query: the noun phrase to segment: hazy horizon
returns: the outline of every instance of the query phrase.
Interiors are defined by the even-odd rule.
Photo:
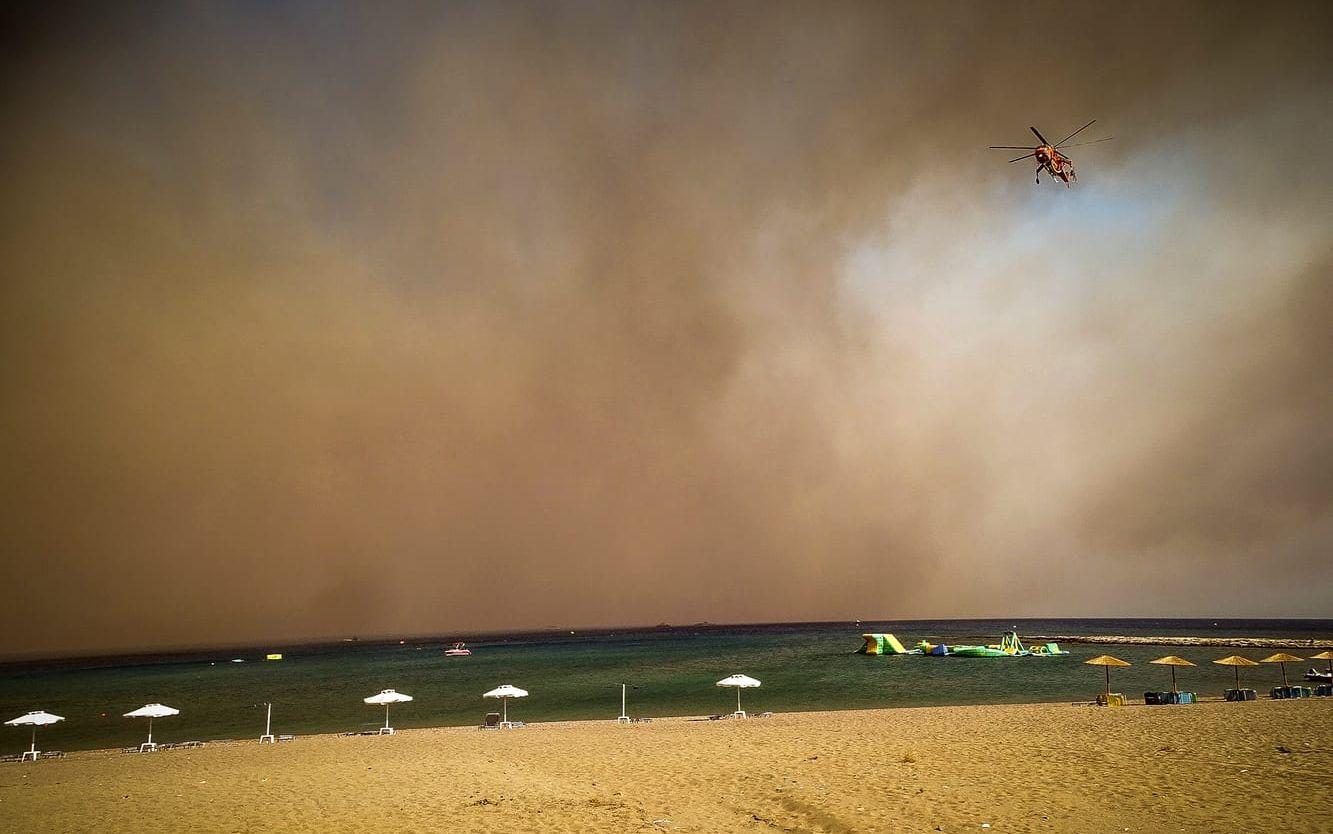
[[[1027,618],[1055,608],[1109,616],[1327,618],[1333,560],[1333,165],[1322,152],[1333,124],[1333,8],[1325,4],[1028,4],[1021,7],[763,3],[13,4],[4,7],[0,111],[3,390],[0,658],[326,638],[687,621],[828,621],[891,613],[893,618]],[[1031,166],[987,145],[1028,145],[1029,124],[1060,137],[1097,118],[1087,137],[1115,140],[1073,150],[1079,182],[1033,184]]]

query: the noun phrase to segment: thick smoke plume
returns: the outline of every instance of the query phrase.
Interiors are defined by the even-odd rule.
[[[1326,615],[1333,578],[1333,240],[1330,229],[1333,28],[1328,5],[1066,3],[999,7],[714,3],[10,5],[0,91],[0,340],[4,353],[1,655],[557,625],[997,615]],[[986,145],[1025,143],[1029,123],[1061,136],[1093,117],[1116,140],[1076,150],[1077,188],[1033,185],[1029,167]]]

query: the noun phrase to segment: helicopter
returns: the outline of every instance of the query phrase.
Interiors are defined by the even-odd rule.
[[[1021,149],[1029,152],[1008,162],[1012,163],[1034,157],[1037,163],[1035,182],[1040,183],[1040,173],[1044,170],[1054,179],[1059,179],[1069,187],[1070,183],[1077,180],[1073,160],[1062,152],[1070,147],[1078,147],[1108,141],[1115,137],[1108,137],[1067,146],[1066,143],[1096,122],[1096,118],[1056,143],[1049,142],[1036,127],[1029,127],[1041,144],[1033,147],[1021,146],[990,146],[991,149]]]

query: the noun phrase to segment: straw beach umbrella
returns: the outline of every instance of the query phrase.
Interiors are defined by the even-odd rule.
[[[1195,666],[1196,664],[1177,656],[1166,656],[1150,661],[1150,663],[1160,665],[1167,665],[1171,667],[1172,683],[1172,692],[1177,692],[1176,677],[1176,672],[1175,670],[1177,666]]]
[[[1221,665],[1228,665],[1235,668],[1236,685],[1235,688],[1240,689],[1239,667],[1244,666],[1257,666],[1261,664],[1244,657],[1236,655],[1232,655],[1213,661],[1213,663]]]
[[[744,688],[756,688],[761,686],[761,681],[742,674],[734,674],[717,682],[715,686],[722,687],[732,687],[736,688],[737,700],[737,707],[734,715],[742,717],[746,717],[745,712],[741,708],[741,690]]]
[[[502,720],[500,726],[504,727],[507,726],[512,728],[512,722],[508,722],[507,715],[507,702],[508,698],[519,698],[529,696],[527,691],[509,684],[505,684],[483,694],[483,698],[498,698],[502,700]]]
[[[1333,650],[1327,650],[1311,656],[1309,659],[1323,659],[1328,661],[1328,671],[1333,674]]]
[[[1096,665],[1105,667],[1106,677],[1106,686],[1105,693],[1109,696],[1110,692],[1109,675],[1109,668],[1113,666],[1118,667],[1127,667],[1132,665],[1132,664],[1115,657],[1107,655],[1101,655],[1083,662],[1087,665]]]
[[[363,699],[364,703],[375,705],[383,705],[385,709],[385,726],[380,730],[380,734],[393,734],[394,730],[389,723],[389,708],[391,704],[409,702],[413,700],[412,696],[397,692],[392,689],[386,689],[375,695]]]
[[[1302,661],[1302,658],[1286,653],[1276,653],[1261,660],[1260,663],[1271,663],[1275,662],[1279,663],[1282,671],[1283,683],[1283,687],[1289,686],[1285,670],[1285,662],[1291,662],[1298,663]]]
[[[152,740],[152,728],[154,719],[177,715],[181,711],[158,703],[153,703],[124,714],[124,717],[147,717],[149,720],[147,741],[140,745],[140,753],[146,749],[153,750],[156,746]]]
[[[20,717],[4,722],[8,726],[32,726],[31,750],[23,756],[24,760],[30,755],[35,762],[38,755],[35,743],[36,727],[51,724],[64,720],[64,718],[44,711],[31,711]]]

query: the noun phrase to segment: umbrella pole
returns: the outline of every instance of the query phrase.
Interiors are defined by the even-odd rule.
[[[1288,680],[1285,671],[1285,664],[1283,661],[1280,665],[1282,673],[1283,681],[1283,686],[1284,688],[1288,687]]]
[[[737,699],[737,713],[741,712],[741,697],[740,699],[741,692],[741,687],[736,687]]]
[[[1235,688],[1238,690],[1240,689],[1239,666],[1234,667],[1236,682]]]
[[[148,733],[147,743],[150,744],[152,743],[152,733],[153,719],[150,714],[150,719]]]
[[[1109,681],[1109,665],[1104,667],[1106,678],[1106,685],[1105,692],[1109,699],[1110,690]]]
[[[385,723],[384,728],[387,729],[389,728],[389,706],[386,702],[385,709]]]
[[[32,731],[32,743],[30,752],[36,753],[35,738],[36,729],[36,725],[34,725]]]
[[[507,723],[507,697],[502,697],[502,721]]]
[[[1173,693],[1177,691],[1176,675],[1174,666],[1171,667],[1172,681],[1172,691]]]

